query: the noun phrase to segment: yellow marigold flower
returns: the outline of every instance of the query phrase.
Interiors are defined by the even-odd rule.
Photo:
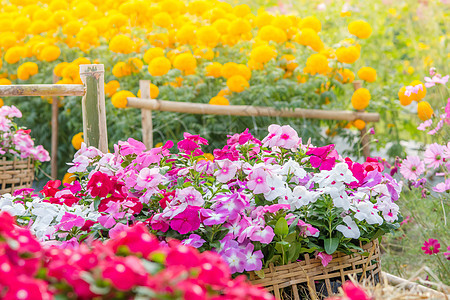
[[[142,69],[144,64],[141,59],[140,59],[136,57],[132,57],[134,58],[129,58],[127,63],[128,63],[129,66],[132,73],[139,73],[141,69]]]
[[[50,45],[43,48],[40,54],[40,59],[45,61],[50,62],[55,60],[58,59],[61,53],[61,52],[60,48],[54,45]]]
[[[354,126],[359,130],[360,130],[364,129],[366,125],[365,121],[358,119],[354,121],[353,122],[353,126]]]
[[[262,40],[267,42],[272,41],[273,41],[277,43],[283,43],[287,41],[287,36],[285,32],[281,29],[272,25],[267,25],[259,29],[257,36]]]
[[[313,75],[317,74],[326,75],[331,71],[328,60],[325,55],[319,54],[313,54],[307,59],[306,64],[306,66],[303,71],[305,73]]]
[[[131,75],[131,68],[127,63],[123,62],[119,62],[115,64],[112,71],[113,75],[118,78]]]
[[[120,87],[120,83],[116,80],[112,80],[105,84],[104,89],[105,87],[105,93],[107,97],[112,97],[117,91]]]
[[[227,80],[227,86],[232,92],[236,92],[239,93],[243,91],[250,86],[247,80],[241,75],[234,75]]]
[[[0,78],[0,85],[10,85],[12,84],[10,80],[6,78]]]
[[[250,56],[253,61],[264,64],[265,63],[277,57],[277,51],[272,47],[267,45],[263,45],[257,47],[252,50]]]
[[[298,66],[298,63],[295,62],[295,56],[290,54],[286,54],[281,57],[282,58],[280,59],[285,61],[284,66],[286,70],[291,71],[295,70]]]
[[[371,95],[369,91],[365,88],[360,88],[353,92],[353,94],[351,100],[354,109],[359,110],[364,110],[369,104],[371,97]]]
[[[191,53],[187,52],[179,55],[175,57],[173,64],[175,68],[181,71],[190,73],[194,70],[195,70],[197,66],[197,62],[195,58]]]
[[[111,40],[109,44],[109,48],[112,52],[126,54],[132,53],[135,49],[135,44],[131,38],[125,35],[121,34],[114,36]]]
[[[351,22],[348,26],[348,29],[351,34],[356,36],[359,38],[364,39],[369,38],[372,32],[372,29],[369,23],[365,21],[361,20]]]
[[[96,43],[98,39],[98,32],[96,28],[92,26],[87,26],[82,29],[81,29],[77,35],[77,39],[81,42],[84,42],[90,45],[92,45]]]
[[[221,70],[221,74],[224,78],[228,79],[233,76],[235,75],[239,75],[240,73],[239,65],[237,63],[233,62],[229,62],[224,64]]]
[[[341,11],[340,14],[341,17],[350,17],[351,15],[351,11]]]
[[[12,24],[12,29],[15,33],[16,32],[26,33],[27,29],[31,26],[31,21],[28,17],[24,16],[21,16],[14,20]]]
[[[1,108],[4,104],[4,102],[2,98],[0,98],[0,106]]]
[[[412,100],[419,101],[424,98],[425,98],[427,91],[427,90],[425,86],[422,82],[418,80],[415,80],[410,83],[410,86],[415,86],[420,85],[421,87],[418,91],[417,93],[411,93]]]
[[[82,64],[91,64],[91,62],[88,58],[82,57],[80,57],[76,59],[71,63],[78,65],[78,66]]]
[[[248,62],[248,67],[252,70],[262,70],[264,69],[264,65],[261,63],[255,61],[251,59]]]
[[[212,4],[209,3],[209,1],[198,0],[196,1],[189,2],[188,6],[188,10],[190,14],[199,16],[203,15],[206,11],[210,9]]]
[[[409,96],[405,95],[406,89],[406,87],[404,86],[399,90],[398,95],[401,105],[406,106],[412,103],[413,99],[412,94]]]
[[[153,76],[162,76],[168,73],[171,68],[171,64],[169,60],[165,57],[155,57],[149,64],[148,69],[149,73]]]
[[[229,103],[228,99],[222,96],[216,96],[212,98],[211,98],[209,102],[209,104],[214,105],[229,105]]]
[[[69,36],[73,36],[77,34],[80,30],[82,26],[82,25],[79,21],[73,20],[74,21],[69,21],[68,23],[64,25],[62,30],[65,35]]]
[[[289,28],[293,26],[292,20],[291,20],[289,16],[283,15],[279,15],[274,18],[271,23],[272,25],[281,29],[284,31],[288,30]]]
[[[150,95],[151,99],[156,99],[158,97],[159,93],[159,88],[155,85],[151,83],[150,84]],[[141,90],[139,90],[137,95],[139,99],[141,96]]]
[[[240,4],[242,5],[238,5],[233,8],[233,14],[234,14],[238,17],[242,18],[246,16],[251,13],[251,11],[250,7],[246,4]]]
[[[275,17],[264,11],[260,15],[258,12],[258,15],[255,20],[255,23],[258,28],[261,28],[265,26],[270,25]]]
[[[65,184],[69,184],[75,181],[76,179],[75,174],[71,173],[66,173],[63,178],[62,183]],[[80,147],[81,149],[81,145],[80,143]],[[78,147],[77,151],[79,149]]]
[[[369,82],[373,82],[376,80],[377,76],[376,70],[370,67],[362,67],[358,72],[357,74],[360,79]]]
[[[430,104],[426,101],[422,101],[418,103],[417,110],[418,117],[423,121],[425,121],[429,119],[433,116],[434,112]]]
[[[55,67],[53,71],[54,75],[56,75],[58,77],[62,77],[62,73],[64,69],[69,63],[65,62],[62,62],[55,66]]]
[[[163,57],[164,55],[164,51],[162,48],[156,47],[155,47],[148,49],[145,53],[143,59],[148,65],[152,60],[153,59],[157,57]]]
[[[210,48],[213,48],[219,43],[220,39],[220,34],[215,27],[211,26],[204,26],[197,30],[197,38],[200,44]]]
[[[210,153],[204,153],[204,155],[203,155],[206,159],[210,161],[214,161],[214,155]]]
[[[317,33],[321,31],[322,27],[320,20],[319,20],[314,16],[307,16],[300,21],[299,26],[300,29],[309,28],[310,28],[317,32]]]
[[[350,83],[354,81],[355,77],[355,75],[351,70],[344,68],[345,69],[338,70],[338,75],[337,73],[336,79],[342,83]]]
[[[194,44],[195,42],[196,37],[195,32],[196,27],[194,25],[190,24],[186,24],[180,28],[177,32],[175,37],[178,43],[183,44]]]
[[[32,76],[38,73],[38,66],[36,63],[32,62],[26,62],[20,66],[19,67],[17,71],[17,77],[21,80],[27,80]]]
[[[73,81],[78,78],[79,78],[79,67],[78,65],[73,63],[69,63],[63,68],[62,73],[62,77],[65,78],[71,79]]]
[[[28,30],[29,30],[29,32],[35,35],[37,35],[47,31],[48,27],[47,28],[47,23],[42,20],[36,20],[32,22],[32,23]]]
[[[296,37],[296,41],[300,44],[302,45],[311,47],[314,51],[318,52],[322,50],[324,47],[324,45],[319,36],[315,30],[310,28],[305,28],[301,30],[301,31]]]
[[[243,64],[239,64],[238,66],[239,70],[239,75],[243,76],[247,81],[251,79],[251,75],[252,75],[250,68]]]
[[[231,22],[230,26],[229,24],[228,32],[233,35],[238,36],[245,34],[251,31],[252,28],[250,22],[247,20],[242,18],[238,18]]]
[[[221,96],[224,97],[232,94],[232,92],[227,88],[220,90],[218,94],[217,95],[217,96]]]
[[[167,29],[168,28],[172,27],[173,21],[172,17],[166,12],[160,12],[153,17],[153,21],[155,24],[156,25]]]
[[[305,83],[307,81],[308,77],[308,76],[309,75],[301,74],[297,76],[297,82],[300,83]]]
[[[207,60],[212,60],[214,57],[214,51],[210,48],[197,48],[194,52],[194,53],[196,57],[200,57]]]
[[[342,63],[346,63],[351,64],[355,62],[360,56],[360,48],[356,46],[352,46],[348,47],[341,47],[336,50],[336,52],[337,60]]]
[[[15,46],[10,48],[5,52],[4,59],[7,63],[12,64],[17,63],[21,58],[25,56],[25,50],[23,47]]]
[[[130,97],[135,97],[135,96],[132,92],[124,90],[117,92],[112,96],[111,101],[113,105],[117,108],[126,108],[127,104],[127,98]]]
[[[220,77],[221,76],[222,64],[221,64],[217,62],[214,62],[206,66],[205,71],[206,69],[206,76],[210,76],[216,78]]]
[[[219,33],[223,35],[228,33],[228,29],[231,22],[229,20],[221,18],[221,19],[216,20],[212,25],[213,26],[216,28]]]
[[[75,150],[79,150],[81,148],[81,144],[84,142],[83,133],[84,132],[80,132],[76,134],[72,137],[72,144],[75,149]]]

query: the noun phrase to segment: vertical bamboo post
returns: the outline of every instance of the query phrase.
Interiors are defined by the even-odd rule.
[[[362,149],[363,155],[366,160],[370,155],[370,144],[369,137],[367,133],[367,123],[366,125],[360,132],[360,136]],[[354,81],[353,84],[355,92],[358,89],[362,87],[362,82],[360,81]],[[357,110],[360,112],[364,112],[364,110]]]
[[[52,99],[52,108],[51,131],[52,129],[51,136],[51,176],[53,180],[56,180],[58,176],[58,126],[59,106],[58,108],[59,102],[59,97],[55,96]],[[58,77],[53,73],[53,85],[58,81]]]
[[[82,81],[86,88],[86,92],[82,99],[83,130],[84,136],[84,140],[87,146],[94,146],[104,153],[108,152],[107,130],[106,119],[104,85],[104,64],[87,64],[85,65],[80,65],[80,76]]]
[[[152,111],[148,109],[141,109],[142,128],[142,132],[143,142],[147,149],[151,149],[153,146],[153,132],[152,115]],[[146,99],[151,99],[150,86],[150,80],[140,80],[139,84],[141,93],[141,98]]]

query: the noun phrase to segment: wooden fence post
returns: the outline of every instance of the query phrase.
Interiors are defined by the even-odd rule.
[[[366,125],[360,132],[360,136],[362,149],[363,155],[366,160],[370,155],[370,141],[369,136],[367,133],[367,123]],[[355,91],[360,88],[362,87],[362,82],[358,80],[353,82],[354,89]],[[364,112],[364,110],[357,110],[360,112]]]
[[[106,119],[104,85],[104,64],[87,64],[85,65],[80,65],[80,77],[86,88],[86,92],[82,99],[83,128],[84,140],[87,146],[94,146],[104,153],[108,152],[107,130]]]
[[[58,176],[58,126],[59,106],[58,108],[59,102],[59,96],[52,96],[52,113],[51,126],[52,130],[51,137],[51,176],[53,180],[56,180]],[[53,85],[58,81],[58,77],[53,73]]]
[[[141,109],[142,128],[142,132],[143,142],[147,149],[151,149],[153,146],[153,132],[152,115],[152,111],[148,109]],[[141,93],[141,98],[146,99],[151,99],[150,84],[150,80],[140,80],[139,84]]]

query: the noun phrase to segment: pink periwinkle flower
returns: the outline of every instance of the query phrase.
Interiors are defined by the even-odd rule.
[[[0,117],[4,117],[13,118],[15,117],[20,118],[22,117],[22,113],[21,112],[18,108],[13,105],[11,106],[2,106],[0,109]]]
[[[408,180],[417,180],[421,174],[425,171],[425,166],[424,162],[420,160],[421,159],[417,156],[407,156],[407,158],[403,160],[403,161],[400,167],[400,173]]]
[[[151,189],[156,187],[162,182],[163,176],[159,173],[159,169],[157,168],[143,168],[139,173],[136,179],[137,189],[147,189]]]
[[[267,193],[270,191],[270,187],[267,183],[267,175],[266,171],[262,168],[255,168],[248,176],[248,180],[247,184],[248,188],[254,192],[256,194]]]
[[[203,198],[201,193],[194,188],[194,187],[190,186],[180,190],[178,188],[176,191],[176,195],[174,200],[172,201],[177,201],[180,203],[187,203],[188,205],[197,206],[202,206],[205,202]]]
[[[117,142],[120,147],[120,154],[124,156],[134,154],[139,154],[146,150],[146,146],[143,143],[132,138],[130,138],[125,142],[121,141]]]
[[[287,149],[291,149],[297,147],[300,142],[300,140],[297,133],[291,126],[287,125],[281,126],[273,124],[268,127],[269,133],[262,141],[264,147],[279,147]]]
[[[197,230],[200,226],[201,222],[199,216],[198,207],[188,206],[183,212],[175,216],[171,221],[170,226],[173,230],[177,231],[181,234],[185,234]]]
[[[204,217],[203,224],[210,226],[218,224],[223,224],[226,220],[228,216],[227,212],[226,210],[218,211],[217,212],[210,209],[204,209],[202,208],[200,212],[203,217]]]
[[[316,255],[316,257],[320,259],[323,266],[326,267],[332,259],[333,258],[332,255],[330,255],[324,252],[318,252]]]
[[[261,250],[255,251],[254,250],[254,245],[250,242],[246,247],[244,251],[244,256],[245,254],[246,259],[244,263],[244,267],[246,271],[254,271],[261,270],[262,268],[262,260],[264,256]]]
[[[321,170],[331,170],[334,166],[339,155],[335,149],[335,145],[333,144],[322,147],[318,147],[309,149],[306,154],[311,156],[310,159],[311,166],[315,168],[319,168]]]
[[[234,164],[228,159],[223,159],[225,160],[220,160],[216,161],[217,166],[218,165],[219,169],[214,174],[214,175],[218,181],[222,183],[226,183],[235,177],[238,167]]]
[[[206,241],[199,236],[200,235],[195,234],[191,234],[188,239],[184,239],[182,242],[182,244],[190,246],[197,248],[201,247]]]
[[[86,220],[83,218],[74,214],[67,212],[65,212],[60,222],[56,227],[59,231],[61,229],[65,231],[70,231],[73,227],[77,227],[81,228],[85,223]]]
[[[427,254],[431,255],[436,254],[440,252],[440,246],[441,246],[438,240],[430,238],[427,242],[426,240],[423,245],[424,245],[421,249],[423,250],[425,254]]]

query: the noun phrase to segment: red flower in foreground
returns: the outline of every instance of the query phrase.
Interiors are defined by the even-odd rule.
[[[40,192],[40,193],[46,197],[54,197],[57,192],[59,191],[58,187],[61,185],[61,181],[59,180],[55,180],[53,181],[51,180],[47,182],[47,183]]]
[[[430,238],[429,240],[424,242],[424,246],[421,248],[424,252],[426,254],[432,255],[440,252],[439,250],[441,245],[440,244],[437,239],[432,239]]]
[[[343,284],[342,288],[344,292],[348,299],[353,300],[370,300],[370,298],[366,293],[362,287],[354,284],[353,282],[349,281],[348,281]]]
[[[99,196],[100,197],[105,197],[110,193],[114,186],[110,179],[108,175],[99,171],[95,173],[94,173],[89,181],[87,185],[87,187],[93,197]]]

